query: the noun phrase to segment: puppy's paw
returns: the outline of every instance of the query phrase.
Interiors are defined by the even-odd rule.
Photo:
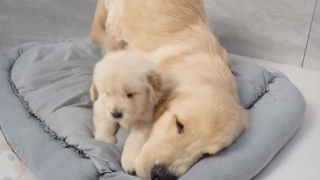
[[[136,175],[135,166],[135,158],[132,158],[128,156],[122,156],[121,159],[121,163],[123,170],[127,173],[131,175]]]
[[[111,144],[116,144],[117,142],[117,138],[116,140],[115,136],[95,136],[95,138],[96,140]]]

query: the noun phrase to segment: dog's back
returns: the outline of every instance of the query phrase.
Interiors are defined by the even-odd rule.
[[[207,19],[202,0],[151,0],[153,1],[139,0],[132,1],[128,0],[104,0],[105,3],[107,18],[105,22],[106,32],[107,32],[117,39],[122,39],[127,42],[129,42],[133,49],[146,53],[153,51],[159,48],[170,44],[174,44],[182,40],[186,40],[192,38],[190,32],[195,30],[199,27],[207,29]]]
[[[200,53],[209,56],[208,58],[223,62],[213,62],[217,68],[224,69],[225,64],[230,71],[231,65],[226,52],[220,45],[209,29],[204,4],[202,0],[154,0],[150,1],[142,0],[137,0],[133,1],[127,0],[98,0],[103,2],[105,10],[97,7],[97,11],[104,11],[105,16],[95,16],[93,27],[93,35],[99,29],[104,29],[104,34],[109,37],[113,37],[113,39],[102,43],[118,46],[120,42],[126,42],[129,50],[141,53],[153,60],[157,65],[165,60],[179,58],[184,55]],[[99,27],[97,22],[103,22]],[[117,49],[117,47],[110,49]],[[202,61],[198,59],[195,61]]]

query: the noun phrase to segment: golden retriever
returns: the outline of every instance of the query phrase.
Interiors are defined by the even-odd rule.
[[[174,85],[160,101],[156,108],[155,117],[156,121],[151,131],[150,137],[144,145],[136,160],[134,168],[138,177],[162,180],[176,179],[183,174],[205,154],[213,155],[232,144],[240,135],[248,129],[249,123],[248,113],[239,104],[236,81],[231,71],[231,65],[226,52],[220,45],[208,26],[205,8],[202,0],[98,0],[95,16],[92,26],[92,41],[110,52],[122,49],[138,52],[154,61],[165,77],[162,84],[166,85],[169,81]]]
[[[95,139],[108,143],[116,143],[115,133],[117,129],[118,123],[123,127],[131,130],[129,137],[126,141],[121,159],[122,165],[124,170],[129,173],[134,173],[134,169],[135,161],[142,147],[148,138],[153,124],[154,106],[159,99],[161,86],[161,75],[154,63],[138,53],[119,51],[107,55],[95,65],[93,76],[93,82],[90,90],[91,98],[94,103],[94,130]]]

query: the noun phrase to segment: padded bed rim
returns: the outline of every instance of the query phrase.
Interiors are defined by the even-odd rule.
[[[46,132],[50,134],[52,138],[56,139],[58,141],[65,147],[74,149],[77,154],[85,158],[89,158],[89,154],[88,156],[83,150],[79,149],[75,146],[66,142],[66,137],[62,137],[58,135],[55,131],[51,130],[49,126],[38,116],[35,114],[29,106],[27,100],[26,102],[22,96],[20,96],[19,92],[11,78],[11,74],[12,66],[10,69],[9,75],[10,74],[9,82],[11,85],[12,89],[17,97],[18,97],[24,106],[31,116],[35,118],[38,122],[44,129]],[[265,94],[269,92],[269,85],[273,83],[275,81],[276,77],[275,75],[265,86],[264,90],[261,93],[248,107],[244,107],[248,110],[252,108],[260,99],[262,99]],[[73,41],[73,40],[77,40],[75,38],[73,39],[56,42],[54,42],[44,43],[47,44],[54,44]],[[22,55],[20,53],[19,56],[16,60]],[[40,45],[44,45],[45,44],[39,43]],[[7,57],[11,59],[11,58],[7,56]],[[23,46],[25,45],[20,45]]]
[[[65,137],[61,137],[59,136],[45,124],[46,123],[34,113],[33,112],[30,108],[27,102],[20,96],[18,91],[15,86],[11,78],[11,72],[12,68],[15,63],[15,61],[19,59],[22,54],[28,50],[24,51],[25,47],[29,47],[28,49],[30,49],[40,45],[55,44],[66,42],[71,42],[78,39],[73,38],[75,39],[72,39],[61,41],[45,43],[37,42],[39,43],[29,43],[24,45],[21,45],[11,50],[11,51],[4,55],[6,57],[13,61],[11,66],[9,72],[8,71],[10,77],[8,80],[15,94],[19,99],[21,101],[25,108],[31,116],[37,120],[37,121],[41,126],[52,138],[56,140],[60,143],[65,147],[73,149],[76,153],[82,157],[86,158],[90,157],[82,150],[71,144],[69,144],[65,141]],[[269,91],[269,86],[274,83],[277,79],[278,78],[283,79],[287,79],[286,76],[281,73],[271,69],[265,68],[273,74],[273,78],[265,85],[264,89],[261,93],[246,109],[252,109],[259,100],[263,99],[264,95],[268,93]],[[103,175],[109,174],[106,176],[111,177],[117,175],[113,172],[107,173],[109,172],[101,174],[100,179],[105,176]],[[16,53],[19,52],[15,57],[11,56]],[[32,44],[32,47],[30,47],[31,44]]]
[[[77,154],[85,158],[89,158],[89,157],[83,150],[79,149],[75,146],[66,142],[66,137],[62,137],[58,135],[57,134],[55,131],[51,130],[49,126],[38,116],[37,116],[29,106],[27,101],[25,101],[23,97],[21,97],[13,82],[11,78],[10,77],[9,82],[13,90],[13,91],[15,94],[19,99],[21,101],[25,108],[32,117],[37,120],[37,121],[43,128],[46,132],[50,134],[52,138],[58,141],[65,147],[74,149]],[[10,71],[10,75],[11,77],[11,73]]]
[[[11,71],[13,67],[16,62],[24,53],[33,48],[43,45],[56,44],[60,43],[77,41],[80,38],[71,38],[65,40],[49,42],[32,42],[20,45],[10,50],[6,53],[0,56],[0,69],[1,75],[4,79],[7,83],[3,84],[4,89],[0,88],[5,93],[11,90],[13,91],[9,97],[9,99],[13,97],[19,98],[17,99],[12,99],[13,104],[15,104],[20,101],[21,104],[18,108],[23,111],[22,115],[26,113],[28,115],[23,118],[29,119],[33,121],[34,116],[28,111],[25,105],[17,95],[14,89],[11,77]],[[38,126],[39,130],[42,130],[45,135],[45,139],[49,139],[51,141],[46,143],[51,144],[55,144],[59,145],[54,147],[60,146],[64,149],[70,149],[73,153],[72,148],[77,152],[79,149],[67,143],[66,142],[64,146],[59,139],[59,143],[57,140],[52,134],[47,132],[44,128],[39,128],[44,126]],[[92,161],[89,165],[84,161],[80,161],[87,164],[88,166],[87,172],[91,171],[90,176],[85,176],[88,180],[96,177],[95,172],[99,172],[98,171],[95,166],[91,167]],[[0,126],[0,130],[2,131],[5,138],[7,142],[13,141],[14,142],[18,142],[20,145],[19,140],[11,140],[12,132],[7,134],[6,129],[3,129],[2,125],[7,126],[6,120],[5,123]],[[40,173],[35,172],[38,178],[43,179],[51,179],[49,175],[44,172],[46,174]],[[79,157],[79,159],[87,160],[91,161],[89,157],[81,154],[82,153],[77,153],[78,155],[74,154],[74,157]],[[31,170],[33,171],[36,170],[30,167],[29,161],[24,163],[23,159],[19,159]],[[42,166],[36,163],[36,167],[41,172]],[[68,154],[68,151],[63,151],[64,154]],[[102,176],[99,173],[99,178],[95,178],[98,179]],[[2,102],[11,102],[5,100]],[[9,103],[9,107],[13,106]],[[18,117],[22,114],[18,113]],[[13,148],[8,144],[11,149]],[[9,116],[3,116],[6,117],[11,117]],[[67,146],[68,148],[64,148]]]
[[[19,99],[21,101],[25,108],[32,117],[34,117],[47,133],[49,133],[52,138],[58,141],[65,147],[74,149],[76,153],[82,157],[86,158],[90,158],[89,157],[83,150],[79,149],[75,146],[66,142],[65,140],[66,138],[65,137],[61,137],[55,132],[49,128],[46,124],[40,117],[35,114],[29,106],[27,101],[25,101],[23,97],[20,96],[18,89],[16,89],[15,85],[11,77],[11,72],[15,62],[14,62],[10,68],[9,74],[10,78],[8,79],[14,93]],[[75,41],[78,39],[76,38],[72,38],[67,40],[48,42],[45,43],[41,42],[33,42],[20,45],[13,49],[8,53],[4,54],[4,56],[15,61],[19,59],[22,54],[26,52],[27,51],[22,52],[18,50],[21,49],[19,47],[27,46],[31,44],[35,45],[29,48],[28,49],[28,50],[37,46],[42,45],[56,44]],[[13,58],[8,55],[11,52],[15,52],[15,51],[19,51],[19,52],[19,53],[18,57]]]

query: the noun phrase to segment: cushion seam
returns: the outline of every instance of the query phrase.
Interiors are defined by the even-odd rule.
[[[44,45],[59,44],[67,42],[73,42],[79,39],[75,38],[70,38],[70,39],[54,41],[46,41],[41,44],[35,44],[38,43],[42,43],[39,41],[34,42],[33,46],[22,52],[18,51],[21,49],[19,49],[16,51],[20,54],[18,54],[18,58],[13,58],[9,57],[9,53],[11,53],[13,49],[9,51],[8,52],[3,54],[2,57],[4,57],[15,60],[16,61],[21,55],[22,54],[31,49],[38,46]],[[19,47],[21,48],[22,47],[29,44],[30,43],[26,43],[21,45],[16,47],[16,48]],[[13,64],[15,64],[14,62]]]
[[[76,153],[82,157],[89,159],[89,155],[86,154],[83,150],[79,149],[74,145],[70,144],[66,142],[66,137],[62,137],[58,135],[57,134],[56,132],[51,129],[50,128],[41,118],[36,115],[30,107],[27,101],[25,101],[23,97],[19,94],[19,92],[11,78],[11,70],[9,73],[10,79],[9,77],[9,82],[12,88],[14,93],[19,99],[21,101],[25,108],[32,117],[37,120],[37,121],[43,128],[47,133],[49,133],[52,138],[59,141],[63,146],[63,147],[68,148],[74,149]]]
[[[262,99],[264,95],[268,93],[270,91],[269,86],[273,83],[275,82],[276,76],[273,76],[267,83],[263,91],[262,90],[259,96],[258,94],[258,96],[254,101],[253,100],[251,104],[246,107],[247,110],[252,109],[255,104],[260,100]]]

